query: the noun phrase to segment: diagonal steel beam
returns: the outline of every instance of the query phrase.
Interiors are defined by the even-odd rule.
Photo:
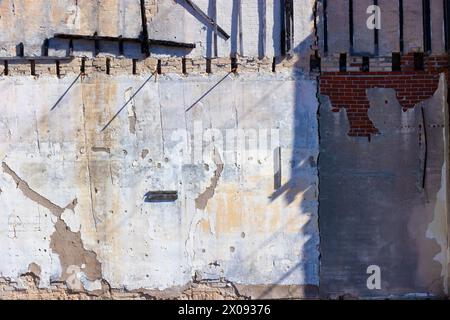
[[[185,0],[183,1],[187,4],[197,13],[204,19],[208,21],[215,30],[217,28],[218,33],[219,33],[225,38],[228,40],[230,37],[226,31],[219,26],[218,26],[216,22],[211,18],[200,8],[193,2],[190,0]]]
[[[156,71],[152,73],[149,78],[147,78],[143,84],[137,90],[127,101],[119,110],[111,119],[101,130],[100,132],[104,132],[110,125],[119,115],[125,108],[138,94],[143,88],[153,77],[156,73]]]
[[[75,84],[82,75],[81,71],[71,84],[62,95],[53,106],[51,109],[51,111],[55,110],[56,108],[63,99]]]
[[[185,113],[189,112],[192,109],[202,100],[211,92],[225,80],[231,74],[237,71],[234,69],[229,72],[213,86],[198,99],[187,109],[186,108]]]

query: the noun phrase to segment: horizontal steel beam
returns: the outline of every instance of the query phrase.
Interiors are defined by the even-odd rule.
[[[48,62],[57,61],[69,61],[73,60],[73,57],[66,57],[38,56],[21,56],[19,57],[0,57],[0,61],[20,62],[31,61],[43,61],[41,62],[50,61]]]
[[[100,41],[120,42],[124,42],[137,43],[141,44],[142,42],[141,38],[118,37],[107,36],[91,35],[69,34],[55,34],[54,38],[62,39],[75,40]],[[178,42],[167,40],[148,39],[149,45],[160,46],[187,48],[192,49],[196,47],[196,43],[188,43]]]

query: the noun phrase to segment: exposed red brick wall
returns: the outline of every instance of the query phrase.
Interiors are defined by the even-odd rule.
[[[402,71],[398,72],[323,72],[320,78],[320,90],[321,94],[329,96],[333,107],[333,111],[337,112],[341,108],[346,108],[351,128],[349,134],[351,136],[367,136],[378,133],[378,132],[368,116],[369,103],[366,93],[366,89],[377,88],[391,88],[396,90],[398,100],[404,109],[414,107],[414,105],[431,97],[438,88],[439,74],[442,72],[448,73],[448,56],[430,57],[425,57],[425,71],[414,71],[414,63],[413,54],[402,57]]]

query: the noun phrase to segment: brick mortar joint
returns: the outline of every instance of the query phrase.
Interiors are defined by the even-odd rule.
[[[59,71],[61,76],[71,73],[79,73],[84,60],[85,69],[85,73],[105,73],[108,67],[112,75],[118,75],[132,74],[133,64],[138,74],[145,73],[150,69],[153,71],[160,65],[162,73],[183,74],[185,70],[187,74],[199,74],[228,72],[231,70],[233,59],[228,57],[208,58],[173,57],[163,58],[150,57],[143,59],[136,59],[107,56],[100,56],[93,58],[85,58],[77,57],[68,62],[64,60],[65,58],[51,60],[44,62],[35,59],[35,67],[36,75],[56,75],[57,71],[56,63],[59,61]],[[238,65],[238,72],[261,73],[273,72],[274,65],[277,71],[282,71],[295,70],[297,59],[282,59],[278,57],[267,57],[263,58],[249,57],[238,57],[236,61]],[[12,61],[8,62],[8,76],[31,75],[31,58],[18,61]],[[2,60],[0,63],[0,77],[4,76],[5,66]],[[210,72],[207,72],[207,65],[210,64]]]
[[[400,72],[388,73],[369,72],[363,73],[359,72],[355,74],[349,72],[337,73],[339,72],[324,73],[320,80],[320,94],[329,96],[332,108],[330,112],[339,112],[343,109],[346,109],[350,128],[348,135],[354,137],[365,137],[379,133],[369,118],[367,112],[370,108],[369,101],[366,95],[367,90],[373,88],[383,88],[396,90],[396,96],[404,111],[431,97],[437,89],[439,82],[439,74],[444,73],[448,78],[448,70],[441,72],[435,71],[415,71],[417,72],[406,71],[404,75]]]
[[[423,62],[425,70],[445,69],[449,67],[450,61],[450,55],[441,53],[443,54],[423,54]],[[392,54],[391,56],[383,56],[369,57],[369,67],[371,71],[392,72],[393,60]],[[322,71],[329,72],[337,72],[340,68],[340,59],[341,53],[332,54],[321,57],[322,67]],[[346,62],[345,66],[348,72],[359,72],[363,64],[363,56],[353,56],[346,53],[341,54],[346,54]],[[410,52],[400,56],[400,66],[402,70],[414,70],[414,55],[421,52]]]

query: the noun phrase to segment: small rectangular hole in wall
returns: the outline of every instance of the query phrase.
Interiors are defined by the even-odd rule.
[[[424,69],[424,53],[422,52],[415,52],[414,55],[414,69],[417,71],[423,71]]]
[[[19,43],[16,48],[16,55],[19,57],[24,57],[24,45],[23,43]]]
[[[276,70],[276,57],[273,58],[272,67],[272,72],[274,72],[275,74]]]
[[[238,68],[238,64],[237,60],[238,61],[236,57],[232,57],[231,60],[231,70],[232,72],[236,72]]]
[[[100,52],[100,42],[96,40],[95,42],[95,46],[94,55],[96,58]]]
[[[31,74],[32,76],[36,76],[35,65],[35,60],[31,60],[30,62]]]
[[[100,41],[96,39],[94,42],[95,49],[94,50],[94,56],[97,56],[99,54],[100,50]],[[96,31],[94,34],[94,37],[97,37],[98,35],[98,34]]]
[[[80,72],[84,74],[85,72],[85,63],[86,59],[84,58],[82,58],[81,63]]]
[[[370,58],[366,56],[364,57],[362,57],[362,64],[361,71],[364,72],[369,72],[370,70]]]
[[[110,58],[106,58],[106,74],[109,75],[110,75],[111,64],[111,60]]]
[[[347,70],[347,55],[346,53],[342,53],[340,54],[339,63],[339,71],[342,72],[346,72]]]
[[[431,5],[430,0],[422,0],[423,18],[423,37],[424,51],[426,52],[430,52],[432,48],[432,42],[431,44],[432,39],[431,20]]]
[[[184,56],[182,59],[182,72],[183,74],[187,74],[186,62],[186,58]]]
[[[315,54],[310,56],[310,72],[320,72],[321,70],[321,60],[317,53]]]
[[[176,191],[150,191],[144,196],[145,200],[143,200],[147,203],[160,202],[173,202],[177,200],[178,200],[178,192]]]
[[[69,45],[69,50],[68,54],[69,56],[73,56],[74,48],[73,40],[71,39],[70,38]]]
[[[280,24],[280,39],[281,55],[284,56],[286,55],[286,23],[285,21],[286,17],[285,4],[285,0],[280,0],[279,3],[279,10],[281,11]]]
[[[162,74],[162,61],[159,59],[157,63],[157,72],[158,74]]]
[[[282,171],[281,154],[281,147],[277,147],[274,151],[274,190],[279,190],[282,186],[282,174],[281,169]]]
[[[392,53],[392,71],[401,71],[401,54],[399,53]]]
[[[4,61],[4,75],[7,76],[8,76],[9,72],[9,66],[8,61]]]
[[[60,61],[58,60],[56,60],[56,74],[59,79],[60,77]]]
[[[285,18],[286,42],[285,40],[286,48],[286,52],[288,52],[293,48],[294,40],[294,4],[293,0],[284,0],[285,4]]]
[[[132,59],[132,74],[135,75],[137,74],[137,59]]]
[[[119,39],[119,55],[123,56],[124,54],[124,44],[122,38],[122,36],[120,36]]]
[[[46,39],[45,40],[42,47],[42,56],[46,57],[48,56],[49,46],[49,41],[50,40]]]
[[[211,58],[206,58],[206,73],[210,74],[211,72],[212,74],[212,67],[211,62],[212,64]]]

